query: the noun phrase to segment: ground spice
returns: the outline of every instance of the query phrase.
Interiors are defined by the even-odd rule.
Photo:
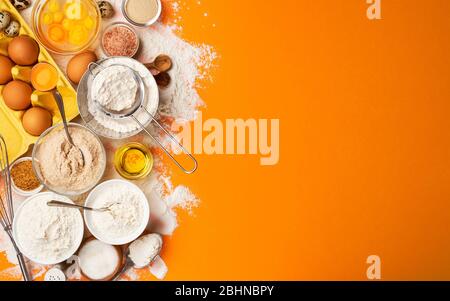
[[[119,25],[111,28],[104,33],[102,38],[102,42],[103,48],[105,52],[108,56],[122,56],[133,57],[136,53],[138,49],[139,45],[139,41],[137,36],[135,32],[128,28],[124,26]]]
[[[39,181],[35,175],[32,166],[32,162],[29,160],[15,164],[11,170],[11,176],[17,188],[26,191],[31,191],[37,189],[40,185]]]

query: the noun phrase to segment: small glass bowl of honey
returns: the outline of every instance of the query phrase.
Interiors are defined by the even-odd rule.
[[[117,172],[124,178],[130,180],[139,180],[147,177],[150,173],[153,167],[153,157],[149,149],[144,145],[139,143],[133,142],[124,145],[117,150],[115,154],[114,161],[114,165]]]

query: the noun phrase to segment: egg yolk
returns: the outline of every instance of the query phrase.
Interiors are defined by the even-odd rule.
[[[58,73],[55,67],[47,63],[39,63],[32,68],[31,74],[31,78],[32,84],[35,89],[39,91],[49,91],[55,88],[57,84],[58,78]]]
[[[60,7],[60,6],[57,0],[51,0],[48,5],[49,5],[49,8],[50,12],[54,13],[55,12],[59,11]]]
[[[85,45],[91,37],[93,31],[98,24],[97,19],[89,14],[89,7],[84,4],[79,0],[48,0],[45,10],[42,15],[41,20],[42,24],[46,25],[45,28],[47,39],[54,44],[69,44],[76,47]]]
[[[48,35],[51,40],[55,42],[60,42],[64,40],[65,36],[64,28],[61,25],[57,24],[53,24],[49,27],[48,31]]]
[[[56,23],[60,23],[62,22],[64,18],[64,14],[61,12],[55,12],[53,15],[53,21]]]
[[[73,21],[68,19],[64,19],[62,22],[62,25],[65,30],[70,30],[74,25]]]
[[[43,22],[45,25],[49,25],[53,23],[53,15],[50,13],[45,13],[43,16]]]
[[[88,33],[85,28],[80,25],[75,25],[72,30],[69,31],[69,42],[75,45],[81,45],[85,43],[88,38]]]

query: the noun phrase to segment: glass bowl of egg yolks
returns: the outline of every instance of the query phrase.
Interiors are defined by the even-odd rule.
[[[101,15],[98,6],[94,0],[37,0],[33,8],[32,17],[32,24],[33,30],[39,41],[49,50],[55,53],[65,55],[72,55],[81,52],[89,47],[97,38],[100,31],[101,23]]]

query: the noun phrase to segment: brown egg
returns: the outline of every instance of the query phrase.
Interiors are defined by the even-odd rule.
[[[52,117],[50,113],[46,110],[42,108],[38,107],[33,107],[26,111],[22,119],[22,123],[25,130],[31,135],[35,136],[39,136],[47,129],[52,126]]]
[[[11,70],[14,66],[14,64],[8,57],[1,55],[0,56],[0,85],[3,85],[11,81],[12,79],[12,75]]]
[[[93,52],[88,51],[74,56],[69,62],[67,66],[67,74],[69,78],[73,83],[78,84],[80,81],[82,77],[87,70],[90,63],[97,61],[97,57],[95,53]]]
[[[2,92],[2,95],[5,103],[10,109],[15,110],[24,110],[30,107],[31,101],[32,89],[30,85],[24,82],[17,80],[13,80],[8,83],[4,88]]]
[[[28,36],[21,35],[21,36],[16,37],[9,43],[8,50],[8,54],[11,59],[18,65],[27,66],[35,64],[37,62],[39,54],[39,46],[35,40]]]

